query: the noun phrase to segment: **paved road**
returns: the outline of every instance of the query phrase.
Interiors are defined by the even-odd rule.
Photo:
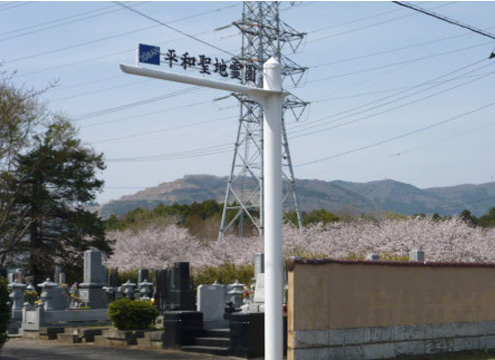
[[[61,344],[56,341],[38,341],[19,339],[10,339],[0,352],[0,359],[3,360],[197,360],[201,359],[210,360],[228,360],[236,358],[218,357],[207,355],[164,350],[145,350],[121,348],[100,347],[90,344],[79,344],[69,345]]]

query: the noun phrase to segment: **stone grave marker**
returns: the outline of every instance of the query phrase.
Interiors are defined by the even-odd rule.
[[[256,254],[255,255],[255,259],[254,263],[255,267],[255,280],[258,273],[264,273],[264,253],[258,253]]]
[[[256,278],[256,283],[254,297],[253,299],[255,303],[264,303],[265,301],[265,274],[263,273],[259,273]]]
[[[149,272],[149,270],[148,269],[144,269],[140,268],[138,271],[138,284],[150,279]]]
[[[106,292],[103,288],[106,284],[106,269],[102,263],[102,252],[95,250],[87,250],[84,254],[84,283],[80,284],[79,294],[81,299],[90,307],[95,309],[108,307],[108,299]]]
[[[203,312],[203,318],[205,321],[222,320],[224,315],[225,309],[224,285],[218,284],[213,284],[211,285],[202,285],[198,286],[197,291],[197,311]]]
[[[190,275],[190,267],[188,262],[176,262],[173,267],[171,279],[171,286],[169,292],[170,302],[165,306],[172,310],[195,310],[196,306],[195,307],[194,291],[192,287]]]
[[[415,250],[410,251],[410,261],[420,262],[424,262],[425,260],[425,254],[423,250],[413,249]]]

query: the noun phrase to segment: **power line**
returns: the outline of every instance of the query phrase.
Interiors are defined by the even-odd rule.
[[[136,33],[143,31],[150,30],[159,26],[155,25],[133,30],[127,32],[121,33],[107,37],[102,38],[81,43],[52,50],[46,51],[39,53],[21,57],[6,61],[5,60],[6,65],[8,63],[20,62],[18,61],[29,60],[38,57],[55,53],[63,51],[69,50],[94,44],[100,42],[109,40]]]
[[[311,40],[306,42],[306,44],[312,43],[325,39],[327,39],[344,35],[358,31],[381,25],[399,20],[415,15],[413,14],[408,14],[406,15],[405,15],[393,18],[366,25],[356,28],[338,33],[326,36],[316,39]],[[456,2],[449,2],[451,3],[443,4],[432,8],[434,9],[446,6],[448,6],[455,3]],[[321,29],[317,30],[315,31],[320,31]],[[389,12],[393,12],[395,11],[391,11]]]
[[[435,18],[449,23],[471,31],[486,37],[493,39],[495,39],[495,35],[492,34],[485,31],[463,23],[459,21],[451,19],[445,16],[431,11],[412,4],[407,2],[391,1],[394,3],[401,6],[409,8],[427,15]]]
[[[86,120],[90,118],[97,117],[111,113],[119,111],[126,110],[133,107],[145,105],[154,102],[162,100],[180,95],[187,94],[200,89],[200,88],[196,86],[163,95],[155,97],[145,99],[123,105],[118,106],[95,111],[73,117],[73,121],[79,121]]]
[[[126,136],[108,138],[92,142],[93,144],[105,142],[106,143],[114,141],[123,140],[138,137],[157,134],[157,133],[168,132],[168,131],[180,129],[203,125],[212,123],[225,120],[231,120],[233,119],[232,115],[227,117],[224,117],[205,121],[201,121],[193,123],[182,125],[174,126],[156,130],[139,133]]]
[[[316,100],[312,100],[311,103],[312,105],[324,102],[333,101],[344,100],[354,98],[361,98],[367,96],[381,94],[401,90],[409,90],[425,86],[424,82],[419,84],[406,86],[395,88],[379,90],[360,93],[326,98],[321,98]],[[483,73],[474,75],[462,75],[455,78],[458,79],[470,78],[474,77],[487,76],[492,74],[492,72]],[[431,80],[431,83],[436,84],[444,84],[453,80],[454,79],[446,79],[448,80],[436,81]]]
[[[28,31],[20,34],[8,36],[3,38],[0,38],[0,42],[3,41],[10,40],[25,36],[31,34],[55,28],[66,25],[69,25],[74,23],[91,19],[101,16],[116,12],[122,10],[117,8],[118,9],[107,11],[102,13],[84,17],[62,23],[44,27],[44,28]],[[144,3],[139,3],[133,6],[140,6],[146,3],[147,2],[142,2]],[[106,7],[102,9],[105,9],[109,7]]]
[[[428,41],[401,47],[365,54],[363,55],[346,58],[325,63],[314,66],[315,68],[318,67],[337,64],[351,61],[363,59],[367,59],[371,57],[388,54],[400,51],[423,46],[454,39],[465,37],[469,36],[471,34],[460,34],[458,35],[450,36]],[[494,27],[490,27],[486,29],[491,29]]]
[[[354,75],[366,72],[385,69],[391,67],[407,64],[429,59],[441,56],[444,56],[463,51],[470,50],[474,48],[482,47],[490,44],[492,42],[485,42],[485,43],[464,47],[444,52],[437,53],[397,62],[378,66],[376,67],[364,69],[342,74],[334,75],[328,77],[324,77],[306,82],[311,83],[329,80],[332,79],[345,77]],[[327,64],[325,65],[318,65],[311,67],[313,68],[329,65]]]
[[[106,9],[115,7],[115,5],[110,5],[105,7],[88,11],[65,17],[48,21],[34,25],[32,25],[14,30],[11,30],[6,32],[0,33],[0,36],[3,36],[23,31],[28,30],[42,26],[52,24],[57,22],[74,18],[86,15],[92,13],[101,11]]]
[[[372,15],[367,16],[363,17],[353,20],[333,25],[326,26],[321,28],[308,31],[308,34],[322,31],[344,26],[363,21],[382,16],[400,11],[400,9],[394,9],[396,10],[391,10]],[[390,21],[396,20],[394,19],[390,19]]]
[[[4,5],[1,9],[0,7],[0,12],[9,10],[23,6],[29,5],[35,2],[33,1],[28,1],[20,3],[16,2],[13,2],[13,4],[9,3],[10,4],[4,4]]]
[[[148,30],[153,29],[161,25],[154,25],[121,33],[107,37],[101,38],[69,46],[43,52],[14,59],[6,61],[4,62],[7,63],[17,62],[19,61],[31,59],[37,57],[55,53],[80,47],[94,44],[100,42],[109,40],[135,33]],[[209,14],[231,8],[236,5],[231,5],[224,7],[207,11],[197,14],[192,15],[178,19],[168,22],[169,24],[186,20]],[[116,5],[111,5],[112,7]]]
[[[70,88],[80,87],[97,83],[103,82],[107,82],[107,81],[116,79],[121,78],[127,78],[125,75],[121,74],[120,75],[108,77],[103,78],[95,80],[85,82],[77,83],[70,85],[68,85],[58,86],[52,89],[50,89],[50,92],[52,92],[69,89]]]
[[[357,107],[324,117],[312,123],[311,129],[325,124],[318,125],[314,125],[322,122],[325,120],[337,117],[362,108],[366,109],[343,117],[338,118],[330,122],[331,123],[348,118],[352,116],[358,115],[363,113],[406,98],[412,96],[430,89],[442,84],[443,83],[437,83],[437,85],[431,87],[405,96],[401,98],[393,100],[383,104],[376,105],[383,101],[408,92],[412,89],[429,85],[437,81],[487,61],[486,59],[482,59],[456,69],[414,86],[410,89],[406,88],[405,90],[398,92],[364,104]],[[467,75],[491,65],[491,63],[477,68],[457,77],[450,79],[449,81],[455,80],[462,76]],[[302,124],[293,126],[295,128],[306,126]],[[365,108],[369,106],[373,106],[370,108]]]
[[[107,162],[141,162],[156,161],[171,160],[187,158],[194,157],[199,157],[218,154],[227,152],[231,151],[226,149],[228,146],[229,148],[233,145],[230,143],[221,144],[213,146],[197,148],[185,151],[176,152],[156,155],[133,157],[122,158],[106,159]]]
[[[151,115],[164,113],[165,112],[174,111],[180,109],[188,108],[209,103],[211,102],[207,99],[206,101],[202,101],[185,105],[174,107],[168,107],[165,109],[150,112],[146,113],[141,113],[137,115],[132,115],[127,117],[97,122],[84,125],[82,128],[86,128],[103,125],[116,122],[120,122],[126,120],[139,118]]]
[[[123,7],[139,15],[159,24],[166,27],[187,37],[197,41],[210,47],[220,51],[224,53],[226,53],[234,57],[236,57],[237,56],[230,52],[220,48],[210,43],[200,39],[183,31],[180,30],[168,24],[154,18],[144,13],[130,7],[121,2],[117,1],[113,3],[115,3],[122,7]]]
[[[481,76],[474,79],[438,92],[430,95],[427,95],[421,98],[411,101],[407,103],[396,106],[392,108],[383,110],[376,113],[343,123],[339,124],[329,127],[308,132],[295,136],[295,138],[310,135],[316,133],[321,133],[321,132],[351,124],[384,114],[415,103],[428,99],[432,97],[460,87],[472,82],[480,80],[485,78],[485,76]],[[300,129],[299,132],[307,130],[308,129]],[[347,118],[355,114],[344,117]],[[407,96],[402,98],[410,97],[410,95]],[[493,75],[495,72],[490,73]],[[368,111],[367,109],[363,111]],[[395,100],[391,102],[395,102]],[[342,119],[336,119],[341,120]]]
[[[381,145],[403,138],[409,136],[416,134],[420,132],[434,128],[448,123],[478,112],[491,107],[495,106],[495,101],[488,104],[469,111],[464,113],[436,123],[399,135],[374,143],[333,155],[317,159],[307,162],[296,165],[298,167],[309,165],[347,155],[361,151]]]
[[[65,100],[73,99],[84,96],[96,94],[113,90],[121,89],[127,87],[152,81],[152,79],[143,79],[145,80],[132,81],[134,82],[127,83],[123,85],[115,86],[104,88],[97,90],[89,91],[72,95],[60,98],[52,99],[50,99],[50,103],[52,103]]]

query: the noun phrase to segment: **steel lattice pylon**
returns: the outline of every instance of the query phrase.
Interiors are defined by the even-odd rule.
[[[263,145],[262,141],[263,123],[263,115],[261,106],[239,94],[232,94],[238,99],[240,107],[239,123],[231,171],[227,186],[220,230],[220,237],[224,235],[237,221],[239,225],[239,235],[242,236],[244,231],[244,222],[247,218],[255,227],[260,235],[263,234]],[[241,55],[236,59],[243,63],[254,63],[257,68],[257,86],[262,87],[262,66],[270,57],[276,57],[282,65],[282,75],[284,80],[290,80],[293,86],[297,86],[307,68],[301,67],[284,55],[284,51],[288,49],[292,55],[297,50],[306,34],[297,32],[287,24],[280,20],[279,9],[279,2],[243,2],[243,12],[242,19],[232,24],[241,31],[242,37]],[[302,222],[295,180],[294,176],[285,127],[285,119],[287,114],[293,115],[297,122],[308,104],[290,93],[284,104],[284,113],[282,121],[282,163],[284,184],[283,195],[283,206],[285,215],[291,212],[296,214],[297,219],[291,219],[301,228]]]

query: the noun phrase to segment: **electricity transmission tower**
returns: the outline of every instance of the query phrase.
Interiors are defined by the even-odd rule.
[[[244,220],[252,223],[260,235],[263,234],[263,145],[262,141],[263,127],[263,115],[261,106],[241,94],[232,94],[239,102],[240,110],[239,123],[231,170],[227,186],[220,230],[220,238],[237,222],[239,229],[239,235],[242,236],[244,231]],[[298,65],[286,56],[285,52],[296,53],[306,34],[298,32],[280,19],[279,2],[264,2],[244,1],[242,19],[231,24],[239,29],[242,35],[241,53],[237,58],[238,62],[255,64],[257,69],[257,86],[262,87],[262,64],[273,56],[281,62],[283,81],[290,80],[292,86],[297,87],[307,69]],[[297,214],[289,219],[301,228],[302,222],[296,186],[285,126],[286,115],[291,114],[297,122],[301,117],[308,103],[291,94],[286,99],[283,106],[282,133],[282,167],[284,183],[283,192],[283,206],[285,214]]]

